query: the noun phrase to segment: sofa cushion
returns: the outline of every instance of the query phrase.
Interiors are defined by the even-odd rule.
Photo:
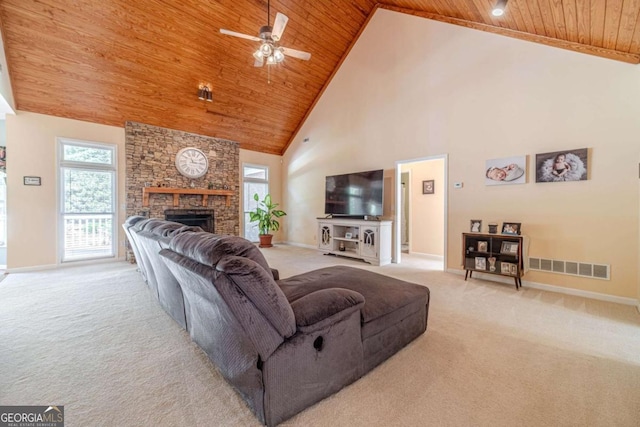
[[[200,263],[214,268],[224,256],[240,256],[254,261],[273,277],[273,274],[266,260],[263,255],[257,247],[246,239],[237,236],[221,235],[217,235],[205,232],[186,232],[175,236],[170,243],[170,249],[182,254]]]
[[[361,269],[344,266],[334,266],[313,271],[278,281],[280,287],[291,304],[308,294],[321,289],[334,288],[345,288],[359,293],[364,297],[365,301],[361,314],[361,318],[363,325],[362,335],[363,339],[376,334],[392,325],[397,323],[419,310],[428,304],[429,288]]]

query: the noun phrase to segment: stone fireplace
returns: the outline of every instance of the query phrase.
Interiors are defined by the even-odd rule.
[[[126,146],[126,216],[140,215],[152,218],[165,218],[165,211],[179,209],[191,212],[211,210],[212,229],[219,234],[239,235],[240,214],[239,185],[239,148],[236,142],[133,122],[127,122],[125,126]],[[180,174],[175,165],[176,152],[187,147],[194,147],[200,149],[207,155],[209,166],[207,174],[201,178],[190,179]],[[201,190],[224,190],[230,196],[218,195],[181,194],[177,197],[159,192],[149,193],[144,201],[143,190],[146,186],[149,190],[155,188]]]

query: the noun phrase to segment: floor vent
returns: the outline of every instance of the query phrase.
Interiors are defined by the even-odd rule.
[[[550,272],[561,274],[573,275],[606,280],[610,280],[610,265],[586,263],[581,262],[569,261],[555,260],[540,258],[529,258],[529,269],[534,270]]]

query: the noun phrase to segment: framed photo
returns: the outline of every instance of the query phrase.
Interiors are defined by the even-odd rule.
[[[502,234],[516,235],[520,235],[521,223],[516,223],[504,222],[502,228]]]
[[[481,232],[482,222],[481,220],[471,220],[470,223],[470,231],[473,232],[477,232],[477,233]]]
[[[511,242],[503,241],[501,247],[501,253],[506,254],[513,254],[513,255],[517,254],[518,250],[518,243],[516,242]]]
[[[345,234],[345,238],[347,239],[351,239],[353,238],[353,234],[350,232],[346,232]]]
[[[488,242],[486,241],[479,241],[477,242],[478,248],[478,252],[488,252]]]
[[[536,183],[551,182],[579,181],[588,179],[588,148],[578,149],[559,151],[547,153],[536,154]]]
[[[500,263],[501,270],[501,274],[511,274],[511,263],[503,262]]]
[[[434,186],[435,181],[433,180],[426,180],[424,181],[423,182],[423,194],[434,194],[435,190],[435,184]]]
[[[484,173],[485,175],[485,185],[500,185],[521,184],[525,184],[527,175],[526,172],[527,160],[527,156],[519,156],[515,157],[509,157],[497,159],[486,160]]]
[[[518,265],[516,264],[511,264],[510,267],[510,274],[515,276],[516,275],[518,274]]]
[[[482,257],[475,257],[475,269],[478,270],[486,270],[486,258]]]
[[[488,258],[489,264],[489,271],[495,272],[496,270],[496,265],[495,267],[496,261],[496,257],[490,257]]]

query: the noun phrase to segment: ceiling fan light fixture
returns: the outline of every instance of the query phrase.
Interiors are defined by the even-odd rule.
[[[271,45],[271,44],[264,42],[260,47],[260,51],[262,52],[263,56],[268,57],[273,53],[273,48]]]
[[[495,5],[491,12],[493,16],[494,16],[498,17],[503,15],[505,10],[506,6],[508,0],[497,0]]]
[[[277,63],[276,59],[274,55],[272,55],[267,58],[267,65],[275,65]]]
[[[264,57],[263,53],[261,49],[257,49],[253,54],[253,57],[257,60],[261,61]]]
[[[276,49],[275,50],[273,56],[277,64],[283,61],[284,59],[284,53],[282,52],[282,48],[278,48]]]

